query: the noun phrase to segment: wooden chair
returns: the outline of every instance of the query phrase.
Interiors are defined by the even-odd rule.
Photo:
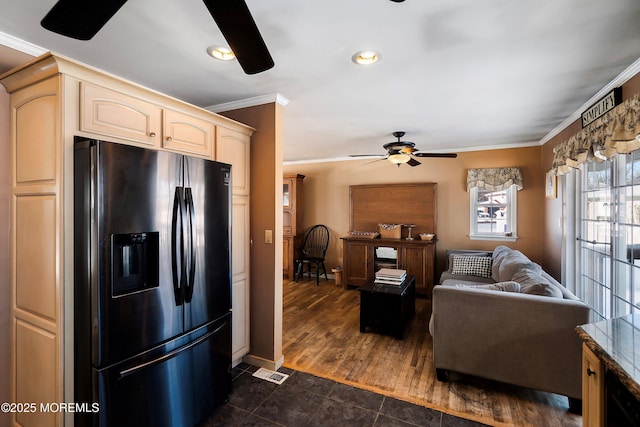
[[[315,268],[316,281],[316,285],[319,285],[319,278],[321,270],[324,274],[327,281],[328,279],[325,264],[325,257],[329,242],[329,233],[328,229],[325,225],[319,224],[310,228],[304,236],[300,257],[295,260],[294,264],[296,268],[295,281],[297,282],[302,274],[304,274],[304,267],[306,264],[309,280],[311,277],[311,270]]]

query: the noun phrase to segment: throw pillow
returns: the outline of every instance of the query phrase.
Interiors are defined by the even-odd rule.
[[[492,257],[484,257],[460,255],[453,255],[453,263],[452,274],[456,275],[470,275],[489,278],[491,274]]]
[[[447,271],[451,273],[453,266],[453,256],[460,256],[464,255],[465,256],[488,257],[492,257],[492,252],[484,251],[463,250],[465,251],[448,253],[447,266]]]
[[[463,287],[489,290],[509,292],[516,292],[516,293],[520,292],[520,283],[513,281],[508,281],[504,282],[499,282],[490,284],[478,285],[456,284],[457,287]]]
[[[515,273],[512,279],[520,284],[520,292],[522,293],[536,295],[547,296],[559,298],[563,298],[562,291],[556,286],[543,277],[537,269],[531,269],[523,268]]]

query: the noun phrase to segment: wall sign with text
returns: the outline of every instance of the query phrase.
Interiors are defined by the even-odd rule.
[[[583,128],[597,119],[621,103],[622,97],[621,86],[612,90],[581,114],[582,126]]]

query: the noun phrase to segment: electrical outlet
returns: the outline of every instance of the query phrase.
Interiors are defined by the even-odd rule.
[[[272,230],[265,230],[265,243],[268,244],[272,244],[273,242],[272,234]]]

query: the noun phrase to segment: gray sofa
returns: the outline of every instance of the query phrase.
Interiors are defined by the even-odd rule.
[[[588,323],[590,308],[519,251],[500,245],[491,252],[455,250],[447,251],[448,269],[441,275],[440,284],[433,288],[432,314],[429,329],[433,339],[434,362],[438,380],[446,381],[452,371],[549,392],[566,395],[572,410],[578,411],[581,403],[581,342],[575,330],[576,326]],[[485,270],[488,260],[491,271]]]

